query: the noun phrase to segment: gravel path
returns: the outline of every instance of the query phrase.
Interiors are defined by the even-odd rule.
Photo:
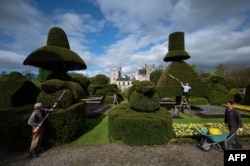
[[[189,166],[197,165],[202,166],[220,166],[224,164],[223,160],[224,154],[213,147],[208,153],[196,147],[195,143],[182,143],[178,144],[174,143],[164,145],[156,146],[143,146],[131,146],[115,144],[99,145],[65,145],[53,148],[41,154],[38,158],[31,159],[27,158],[28,154],[8,154],[0,153],[0,165],[7,166],[17,165],[19,166],[23,165],[28,166],[80,166],[84,165],[89,166],[118,166],[116,165],[125,166],[163,166],[167,165],[172,166],[178,166],[182,165]],[[250,149],[250,142],[245,142],[247,143],[243,143],[243,149]]]

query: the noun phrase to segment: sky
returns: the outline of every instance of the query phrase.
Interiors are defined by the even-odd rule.
[[[104,74],[109,76],[111,69],[116,69],[121,66],[123,75],[134,75],[135,71],[142,68],[146,65],[151,66],[154,64],[156,68],[161,65],[166,68],[171,62],[162,61],[168,52],[168,42],[170,34],[176,32],[184,32],[185,36],[185,51],[189,53],[190,57],[186,62],[190,65],[195,65],[199,71],[208,72],[214,71],[221,63],[232,67],[243,66],[249,66],[250,58],[250,0],[152,0],[128,0],[124,1],[114,0],[6,0],[0,0],[0,72],[9,72],[13,71],[28,72],[37,72],[39,68],[23,65],[23,62],[29,54],[41,47],[46,45],[49,30],[53,27],[59,27],[64,30],[68,38],[70,49],[75,52],[83,59],[87,66],[87,69],[73,72],[78,72],[90,77],[100,74]]]

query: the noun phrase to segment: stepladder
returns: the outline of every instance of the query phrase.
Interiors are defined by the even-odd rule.
[[[182,97],[181,101],[179,105],[175,105],[175,109],[178,115],[181,113],[185,113],[187,111],[191,116],[191,109],[189,103],[187,101],[185,96],[182,96]]]

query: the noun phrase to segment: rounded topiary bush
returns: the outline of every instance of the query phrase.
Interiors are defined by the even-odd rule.
[[[174,133],[172,125],[173,120],[172,117],[166,109],[167,108],[160,107],[159,111],[149,113],[145,112],[137,112],[131,109],[127,103],[122,103],[114,107],[110,110],[108,114],[108,126],[110,137],[112,141],[121,141],[124,143],[131,145],[150,145],[163,144],[170,140],[170,139],[174,137]]]
[[[221,84],[215,83],[211,85],[211,88],[209,96],[209,103],[214,105],[218,105],[226,103],[228,101],[233,100],[233,98],[229,93],[229,92],[225,86]]]
[[[127,99],[130,100],[130,98],[134,90],[135,90],[136,84],[140,82],[139,80],[134,80],[133,82],[132,80],[132,85],[133,86],[129,87],[127,94]]]
[[[208,104],[208,100],[207,99],[202,97],[198,97],[192,96],[190,99],[190,104],[199,105],[207,105]]]
[[[160,99],[159,95],[156,90],[155,84],[149,81],[141,81],[140,83],[136,84],[135,89],[132,94],[130,98],[129,103],[132,109],[139,112],[154,112],[158,110],[160,106]]]

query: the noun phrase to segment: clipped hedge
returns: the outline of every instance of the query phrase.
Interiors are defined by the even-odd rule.
[[[190,104],[199,105],[207,105],[208,104],[208,100],[207,99],[202,97],[198,97],[192,96],[192,98],[191,96],[189,100]]]
[[[0,109],[3,108],[17,107],[34,103],[40,91],[40,89],[34,85],[31,81],[20,73],[18,72],[11,72],[11,73],[4,76],[0,78]],[[25,98],[24,96],[25,93]]]
[[[127,103],[121,103],[110,110],[108,114],[108,128],[111,140],[114,141],[121,141],[129,145],[149,145],[164,144],[170,139],[174,137],[174,133],[172,125],[173,121],[172,117],[169,113],[165,108],[161,107],[159,111],[151,113],[141,112],[137,112],[131,109]]]
[[[53,112],[47,120],[47,121],[45,125],[44,135],[44,144],[46,147],[51,146],[59,145],[64,143],[68,143],[74,140],[83,134],[85,127],[85,102],[79,102],[65,109],[63,109],[59,108],[56,112]]]
[[[17,107],[13,108],[5,109],[0,110],[0,149],[3,149],[13,151],[21,151],[25,150],[28,151],[30,145],[31,139],[31,127],[27,125],[27,122],[30,115],[33,109],[33,105],[27,105],[25,106]]]
[[[66,109],[58,108],[55,112],[51,113],[44,123],[45,127],[44,128],[44,137],[42,141],[42,147],[49,147],[66,143],[70,142],[78,137],[83,134],[85,127],[85,102],[80,102],[71,106]],[[28,151],[30,146],[31,138],[32,134],[31,133],[31,127],[27,123],[28,119],[32,112],[34,104],[8,109],[0,110],[0,136],[1,134],[0,141],[0,149],[4,149],[12,151]]]
[[[74,101],[78,101],[84,97],[84,91],[81,85],[78,83],[70,81],[64,81],[57,79],[50,79],[52,80],[48,80],[42,83],[41,86],[42,91],[46,92],[48,94],[53,93],[60,90],[61,91],[65,89],[69,89],[73,95],[73,97]]]

